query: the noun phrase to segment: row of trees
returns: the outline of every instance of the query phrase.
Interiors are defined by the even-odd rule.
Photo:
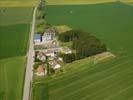
[[[75,50],[77,52],[73,54],[65,54],[62,56],[64,61],[67,62],[65,63],[71,62],[75,60],[81,59],[87,57],[101,53],[107,51],[106,45],[102,43],[99,39],[94,36],[93,36],[88,33],[84,32],[80,30],[73,30],[60,34],[59,35],[59,40],[63,42],[67,42],[72,41],[72,45],[71,49]]]
[[[74,40],[75,38],[79,38],[80,35],[78,35],[82,33],[81,32],[80,30],[72,30],[59,34],[58,40],[62,41],[63,42],[68,42]]]
[[[45,8],[45,2],[46,4],[45,0],[41,0],[38,6],[36,16],[36,32],[39,33],[43,33],[44,32],[44,28],[46,28],[50,26],[50,23],[49,25],[45,18],[46,17]]]
[[[62,60],[66,63],[70,63],[74,61],[75,59],[76,61],[76,56],[73,52],[72,54],[60,54],[60,56],[64,59]]]

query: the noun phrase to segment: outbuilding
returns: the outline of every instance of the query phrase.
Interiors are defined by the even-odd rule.
[[[45,74],[45,68],[44,70],[43,66],[39,65],[39,67],[37,69],[37,74],[36,72],[37,76],[44,76]]]
[[[47,30],[46,28],[42,37],[42,41],[45,42],[45,41],[49,41],[53,40],[54,36],[55,36],[56,30],[53,28],[48,28]]]
[[[41,42],[41,34],[35,33],[34,36],[34,43],[36,44]]]

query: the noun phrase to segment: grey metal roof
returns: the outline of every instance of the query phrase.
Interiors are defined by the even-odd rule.
[[[34,40],[39,39],[41,39],[41,34],[39,34],[35,33],[34,36]]]

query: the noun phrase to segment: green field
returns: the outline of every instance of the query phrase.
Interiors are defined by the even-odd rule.
[[[0,0],[0,7],[32,7],[36,4],[38,0]]]
[[[48,22],[54,25],[67,25],[73,28],[80,29],[81,29],[99,37],[103,42],[107,44],[108,48],[114,53],[116,53],[120,55],[131,55],[133,50],[132,45],[132,41],[133,33],[132,35],[133,29],[132,31],[133,22],[132,17],[133,19],[133,7],[119,2],[115,2],[113,3],[98,4],[82,5],[59,5],[61,6],[55,5],[51,6],[49,5],[46,10],[47,14],[47,18]]]
[[[117,0],[46,0],[47,5],[66,5],[79,4],[92,4],[101,3],[112,2],[119,1]],[[120,1],[125,3],[129,3],[133,2],[133,0],[119,0]]]
[[[0,91],[1,95],[0,96],[0,100],[21,100],[22,96],[22,92],[24,79],[24,75],[25,69],[24,65],[26,64],[26,60],[25,57],[13,57],[15,58],[10,58],[2,60],[0,60]]]
[[[0,46],[1,50],[0,48],[0,59],[5,58],[17,56],[24,56],[26,54],[28,45],[28,41],[30,29],[30,25],[32,17],[32,8],[28,7],[29,8],[25,7],[27,8],[14,7],[10,8],[9,7],[5,8],[0,8],[1,13],[0,14],[1,18],[0,29],[0,42],[1,40]],[[10,53],[9,51],[10,48]]]
[[[123,3],[117,2],[112,3],[99,4],[79,5],[48,5],[46,9],[48,22],[54,25],[67,25],[73,28],[79,28],[88,32],[96,36],[101,39],[105,43],[106,43],[108,48],[116,57],[115,59],[97,64],[96,65],[92,64],[88,61],[81,60],[73,63],[65,67],[75,68],[75,69],[68,71],[62,75],[53,77],[53,78],[46,80],[46,79],[40,83],[39,82],[33,85],[33,94],[34,100],[45,100],[43,99],[50,100],[133,100],[133,52],[132,54],[133,48],[132,44],[133,42],[133,32],[132,28],[133,24],[133,7]]]
[[[17,24],[13,25],[5,26],[0,26],[0,30],[2,33],[0,35],[0,40],[1,42],[0,49],[1,47],[0,52],[0,59],[5,58],[7,58],[17,56],[25,56],[26,52],[27,52],[28,42],[29,33],[30,25],[28,24]]]
[[[9,8],[11,7],[2,8],[4,7],[0,8],[0,16],[1,14],[0,23],[0,27],[2,25],[3,26],[13,24],[17,24],[26,23],[26,24],[30,22],[31,22],[32,16],[31,14],[33,13],[31,13],[32,9],[31,7],[13,7]]]
[[[30,29],[30,27],[32,19],[32,7],[19,7],[19,4],[18,7],[1,7],[0,5],[0,100],[22,100],[23,85],[24,79],[25,70],[26,62],[26,56],[25,58],[28,48],[28,44]],[[1,0],[0,2],[1,4]]]
[[[46,82],[46,80],[40,83],[36,83],[36,84],[34,87],[34,95],[33,93],[34,99],[32,100],[44,100],[44,98],[47,100],[131,100],[133,99],[132,92],[133,94],[132,88],[133,90],[133,78],[132,80],[133,69],[132,64],[133,66],[133,61],[131,60],[126,60],[131,58],[124,58],[124,57],[120,59],[117,58],[108,62],[102,63],[95,65],[90,64],[92,63],[81,61],[78,63],[74,63],[69,67],[79,67],[67,72],[63,75],[55,77],[51,79]]]

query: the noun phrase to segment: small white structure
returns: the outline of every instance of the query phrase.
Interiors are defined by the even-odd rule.
[[[56,56],[54,52],[52,51],[48,51],[44,53],[47,55],[45,56],[54,57]]]
[[[52,61],[49,62],[49,63],[55,71],[55,69],[58,69],[62,66],[59,64],[54,60]]]
[[[53,69],[59,69],[61,67],[60,64],[55,64],[57,65],[53,66]]]
[[[58,59],[58,60],[63,62],[63,60],[60,56]]]
[[[44,76],[45,74],[45,70],[41,65],[37,68],[37,72],[36,75],[39,76]]]
[[[60,51],[63,53],[67,54],[71,54],[72,53],[71,49],[70,49],[66,47],[65,48],[61,48]]]

